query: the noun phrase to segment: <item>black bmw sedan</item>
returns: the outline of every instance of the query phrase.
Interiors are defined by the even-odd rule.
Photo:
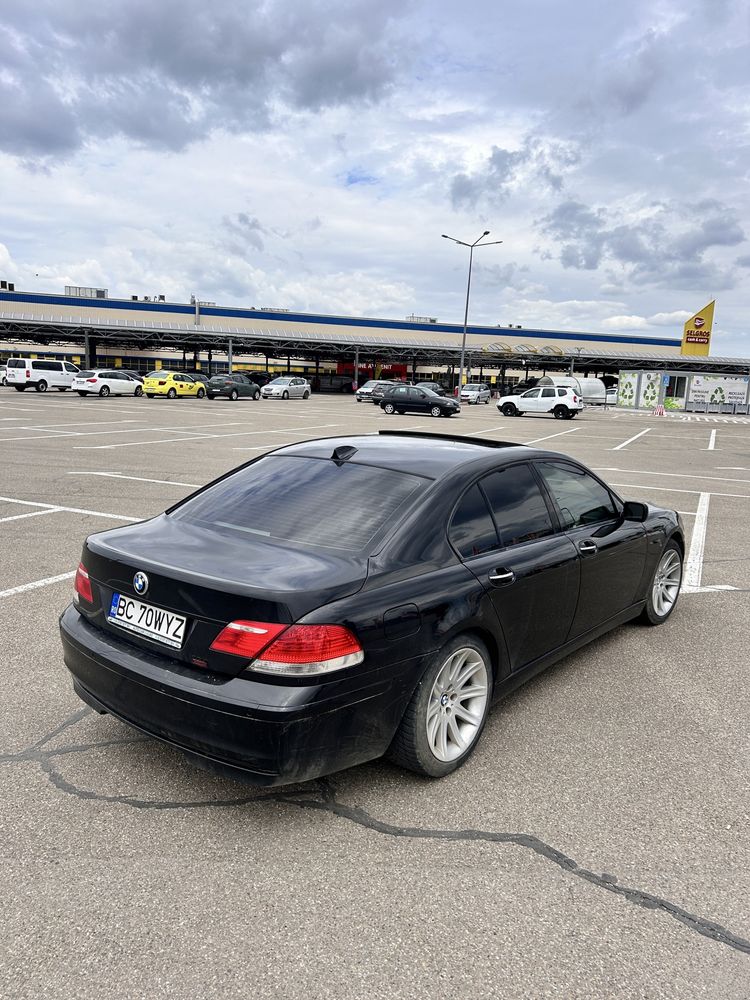
[[[632,618],[659,625],[673,612],[681,586],[685,536],[677,513],[621,498],[593,473],[567,456],[522,446],[443,435],[385,433],[315,440],[280,448],[236,469],[151,520],[95,534],[87,538],[75,582],[75,601],[60,618],[64,657],[78,695],[90,705],[178,748],[216,770],[263,784],[282,784],[320,776],[385,754],[412,771],[439,778],[463,764],[478,742],[493,701],[560,658]]]
[[[460,412],[460,405],[454,399],[441,396],[429,389],[416,386],[401,385],[388,388],[380,400],[380,406],[387,414],[400,413],[416,413],[429,414],[434,417],[444,416],[449,417]]]

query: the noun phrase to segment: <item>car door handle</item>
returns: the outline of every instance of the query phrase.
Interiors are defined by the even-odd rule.
[[[589,539],[579,542],[578,549],[582,555],[590,555],[596,553],[598,550],[596,543]]]
[[[503,568],[492,571],[489,575],[489,580],[494,584],[510,584],[514,582],[515,578],[515,574],[513,571]]]

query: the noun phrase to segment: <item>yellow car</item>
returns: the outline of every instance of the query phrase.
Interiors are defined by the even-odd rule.
[[[169,371],[155,371],[148,373],[144,379],[143,386],[143,392],[149,398],[156,396],[165,396],[171,399],[184,396],[202,398],[206,395],[204,384],[187,374]]]

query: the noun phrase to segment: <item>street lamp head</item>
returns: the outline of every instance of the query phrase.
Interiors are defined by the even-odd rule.
[[[490,231],[485,231],[483,234],[483,236],[489,235],[490,233]]]

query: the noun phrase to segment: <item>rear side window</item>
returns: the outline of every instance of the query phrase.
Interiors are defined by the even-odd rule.
[[[182,521],[232,533],[237,537],[259,536],[292,542],[299,547],[320,547],[351,551],[365,551],[383,530],[396,524],[408,506],[424,491],[431,480],[382,468],[346,463],[338,467],[332,460],[285,456],[268,456],[234,474],[178,507],[171,516]]]
[[[449,540],[462,558],[466,559],[501,548],[500,542],[484,496],[476,483],[462,497],[454,513],[449,529]]]
[[[9,359],[7,363],[7,368],[25,368],[27,363],[22,359]]]
[[[613,498],[605,487],[585,471],[563,463],[541,462],[537,466],[558,506],[562,516],[564,529],[594,524],[609,520],[617,516]]]
[[[528,466],[514,466],[486,477],[481,482],[497,525],[503,547],[509,546],[551,535],[554,530],[549,511],[536,479]]]

